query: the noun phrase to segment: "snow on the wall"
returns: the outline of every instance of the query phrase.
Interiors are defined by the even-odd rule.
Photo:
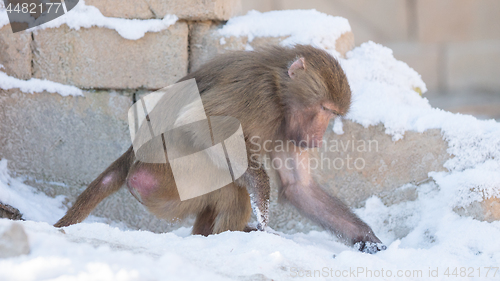
[[[39,93],[45,91],[53,93],[57,93],[63,96],[83,96],[82,90],[76,87],[62,84],[44,79],[31,78],[30,80],[24,80],[18,79],[14,77],[9,76],[5,73],[0,71],[0,89],[9,90],[15,88],[19,88],[22,92],[33,93],[37,92]]]
[[[336,54],[335,47],[335,41],[344,33],[352,30],[346,18],[332,16],[313,10],[296,10],[274,11],[263,13],[253,10],[246,15],[230,19],[218,32],[225,37],[236,36],[247,36],[250,43],[255,37],[274,37],[289,36],[280,43],[285,46],[289,46],[295,44],[310,44],[317,47],[332,51]]]
[[[129,19],[106,17],[95,7],[85,5],[85,0],[80,0],[78,4],[70,11],[64,15],[42,25],[26,30],[28,32],[48,28],[55,28],[64,24],[73,29],[78,30],[81,28],[102,27],[116,30],[124,39],[135,40],[142,38],[147,32],[158,32],[166,29],[178,20],[177,16],[168,14],[162,19],[151,19],[147,20]],[[7,12],[3,9],[0,8],[0,28],[9,23]]]

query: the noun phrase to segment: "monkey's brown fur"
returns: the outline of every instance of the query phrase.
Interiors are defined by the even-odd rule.
[[[301,146],[314,147],[321,139],[328,123],[334,112],[340,115],[346,114],[351,104],[351,93],[347,79],[338,62],[326,52],[309,46],[298,45],[292,48],[272,47],[250,52],[230,52],[215,58],[196,71],[184,77],[180,81],[195,78],[207,116],[233,116],[241,122],[248,150],[257,155],[264,155],[265,151],[255,151],[266,140],[280,141],[293,140],[299,142],[311,136],[313,140]],[[99,202],[117,190],[126,182],[133,195],[155,215],[165,219],[180,219],[195,213],[197,217],[192,233],[205,235],[230,230],[249,230],[246,226],[251,214],[250,193],[254,202],[262,215],[263,224],[267,223],[269,192],[269,179],[261,164],[250,160],[250,167],[244,175],[235,182],[208,194],[184,201],[180,201],[169,164],[150,164],[134,161],[134,154],[131,148],[90,184],[68,212],[55,226],[65,226],[82,221]],[[304,214],[332,231],[349,244],[361,242],[361,251],[371,244],[380,242],[371,229],[347,208],[343,203],[327,194],[313,181],[308,172],[297,166],[294,170],[279,169],[281,184],[280,197],[296,206]],[[271,153],[271,158],[299,157],[295,152]],[[306,153],[300,157],[309,157]]]
[[[285,116],[292,113],[300,108],[305,108],[322,100],[329,100],[336,104],[344,115],[349,110],[351,101],[351,94],[348,82],[338,62],[330,55],[324,51],[308,46],[298,45],[294,48],[270,47],[262,50],[250,52],[231,52],[217,57],[206,64],[197,71],[190,74],[179,81],[184,81],[195,77],[202,98],[204,107],[208,116],[228,115],[236,118],[241,122],[246,137],[259,136],[262,141],[267,140],[287,139],[285,131],[287,125]],[[299,57],[305,57],[308,71],[298,72],[298,79],[290,79],[287,72],[291,64]]]

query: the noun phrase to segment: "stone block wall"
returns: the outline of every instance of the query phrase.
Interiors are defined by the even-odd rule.
[[[149,32],[137,40],[124,39],[116,30],[98,27],[71,29],[67,25],[30,32],[21,32],[13,34],[9,25],[0,28],[0,70],[10,76],[26,80],[33,78],[43,79],[77,87],[83,90],[83,96],[74,97],[45,92],[29,94],[18,89],[0,90],[0,158],[9,159],[9,168],[15,175],[24,177],[27,183],[51,196],[62,195],[68,196],[67,204],[71,204],[90,182],[127,149],[131,144],[127,120],[128,111],[136,95],[142,95],[174,83],[188,73],[190,65],[200,65],[200,61],[206,61],[209,56],[199,57],[190,53],[192,41],[201,40],[192,31],[205,24],[214,26],[238,14],[241,8],[240,0],[181,1],[175,0],[137,1],[96,1],[88,0],[85,4],[96,6],[105,16],[139,20],[146,19],[163,18],[165,14],[176,14],[179,20],[168,28],[159,32]],[[92,214],[124,223],[130,227],[155,231],[166,231],[172,228],[171,224],[154,218],[124,189],[98,206]],[[211,57],[219,51],[210,50]],[[241,44],[237,49],[245,48]]]
[[[147,34],[138,40],[128,40],[123,38],[114,30],[103,28],[86,28],[78,30],[72,30],[65,26],[38,31],[33,37],[34,48],[33,65],[33,73],[35,78],[45,79],[85,89],[134,89],[138,88],[151,89],[158,89],[175,82],[187,74],[188,62],[188,28],[187,23],[181,21],[160,32]]]
[[[0,28],[0,64],[2,64],[4,69],[0,70],[5,72],[9,75],[21,79],[30,79],[32,76],[31,66],[32,56],[31,46],[32,38],[31,33],[19,33],[13,34],[9,25],[2,28]]]

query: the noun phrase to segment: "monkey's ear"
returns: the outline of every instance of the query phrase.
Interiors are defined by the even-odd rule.
[[[305,65],[305,61],[304,57],[302,57],[293,62],[292,64],[288,70],[288,74],[291,78],[295,78],[296,76],[297,71],[301,69],[305,70],[306,69]]]

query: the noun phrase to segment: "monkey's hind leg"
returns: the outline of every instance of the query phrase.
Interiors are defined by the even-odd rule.
[[[218,202],[215,209],[217,211],[212,233],[217,234],[226,231],[244,231],[250,218],[252,210],[251,207],[250,198],[246,188],[238,186],[234,184],[231,184],[221,189],[223,196]]]
[[[101,201],[121,188],[124,184],[130,167],[134,160],[134,153],[132,145],[123,155],[114,162],[101,174],[97,177],[77,199],[71,208],[67,211],[66,215],[57,222],[54,226],[57,227],[63,227],[78,223],[84,220],[90,213]]]
[[[213,233],[214,223],[215,223],[216,215],[215,210],[211,207],[207,207],[200,213],[199,213],[193,226],[192,233],[194,235],[200,235],[207,236]]]

